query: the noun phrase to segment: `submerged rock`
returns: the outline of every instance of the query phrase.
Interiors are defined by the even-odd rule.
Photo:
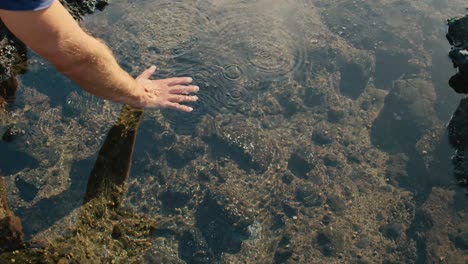
[[[196,210],[196,219],[197,225],[213,253],[218,257],[224,252],[233,254],[238,253],[241,249],[242,241],[248,238],[250,235],[248,228],[253,222],[253,218],[242,208],[231,199],[217,191],[208,191],[203,201]]]
[[[210,146],[213,152],[219,157],[228,157],[235,161],[241,168],[247,171],[253,170],[259,173],[265,172],[272,162],[274,153],[274,146],[272,140],[263,133],[258,123],[247,120],[241,116],[230,116],[219,118],[215,121],[211,131],[206,130],[199,133]]]
[[[318,245],[322,254],[327,257],[332,257],[337,256],[339,253],[343,253],[345,249],[345,241],[344,234],[338,230],[330,229],[320,230],[316,238],[316,242]]]
[[[373,124],[371,132],[371,140],[374,145],[383,150],[392,153],[407,151],[414,148],[414,146],[426,130],[440,123],[438,118],[434,109],[434,104],[436,100],[435,88],[431,82],[427,80],[418,78],[413,78],[396,81],[392,89],[385,99],[384,107]],[[396,131],[390,134],[389,131]]]

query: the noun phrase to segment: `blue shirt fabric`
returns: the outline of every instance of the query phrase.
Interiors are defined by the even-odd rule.
[[[39,10],[44,9],[48,7],[52,4],[54,0],[0,0],[0,9],[2,9],[14,11],[26,11]]]

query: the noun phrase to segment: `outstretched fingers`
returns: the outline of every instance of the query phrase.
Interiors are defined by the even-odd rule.
[[[178,94],[174,95],[170,95],[168,98],[168,101],[173,102],[179,103],[184,102],[194,102],[198,100],[198,98],[197,96],[193,96]]]
[[[164,80],[167,84],[168,85],[172,86],[177,85],[186,85],[191,83],[193,79],[190,77],[176,77],[172,78],[164,79]]]
[[[141,73],[137,78],[145,79],[149,79],[151,76],[156,70],[156,66],[152,65],[154,66],[152,66]]]
[[[189,112],[193,111],[193,108],[188,106],[177,103],[172,102],[168,102],[166,105],[167,108],[171,108],[177,110],[183,111],[185,112]]]
[[[170,92],[172,94],[186,94],[195,93],[199,91],[199,87],[198,86],[190,85],[187,86],[183,85],[177,85],[171,87]]]

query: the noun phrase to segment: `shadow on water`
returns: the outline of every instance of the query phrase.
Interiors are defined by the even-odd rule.
[[[124,106],[118,120],[115,125],[111,128],[98,154],[93,168],[91,172],[85,170],[92,164],[92,160],[85,160],[76,162],[71,172],[71,186],[64,192],[56,196],[40,200],[32,207],[18,210],[17,214],[29,223],[24,225],[24,230],[27,238],[49,227],[59,220],[71,213],[74,209],[80,206],[80,203],[75,199],[84,193],[84,204],[96,198],[103,198],[113,202],[116,206],[120,205],[122,199],[125,193],[125,187],[129,174],[134,145],[138,127],[141,120],[142,111],[134,110],[127,106]]]

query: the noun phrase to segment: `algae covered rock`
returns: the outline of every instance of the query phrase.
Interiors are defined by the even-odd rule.
[[[241,249],[242,241],[246,239],[250,236],[250,232],[248,228],[253,222],[253,217],[233,198],[223,194],[216,190],[207,192],[203,201],[198,207],[196,211],[196,221],[198,227],[215,255],[218,256],[223,252],[232,253],[238,253]]]
[[[434,109],[434,104],[436,100],[436,95],[433,83],[428,80],[417,78],[405,79],[396,81],[392,89],[385,99],[384,107],[375,121],[372,127],[371,134],[371,139],[374,145],[388,152],[397,152],[413,146],[427,130],[440,122]],[[389,131],[395,131],[390,134]]]
[[[205,129],[199,133],[211,147],[213,153],[219,157],[228,157],[235,161],[241,168],[247,171],[253,170],[260,173],[266,171],[272,162],[275,149],[272,141],[261,129],[259,124],[255,121],[244,117],[240,115],[234,116],[225,116],[215,119],[211,129]]]

